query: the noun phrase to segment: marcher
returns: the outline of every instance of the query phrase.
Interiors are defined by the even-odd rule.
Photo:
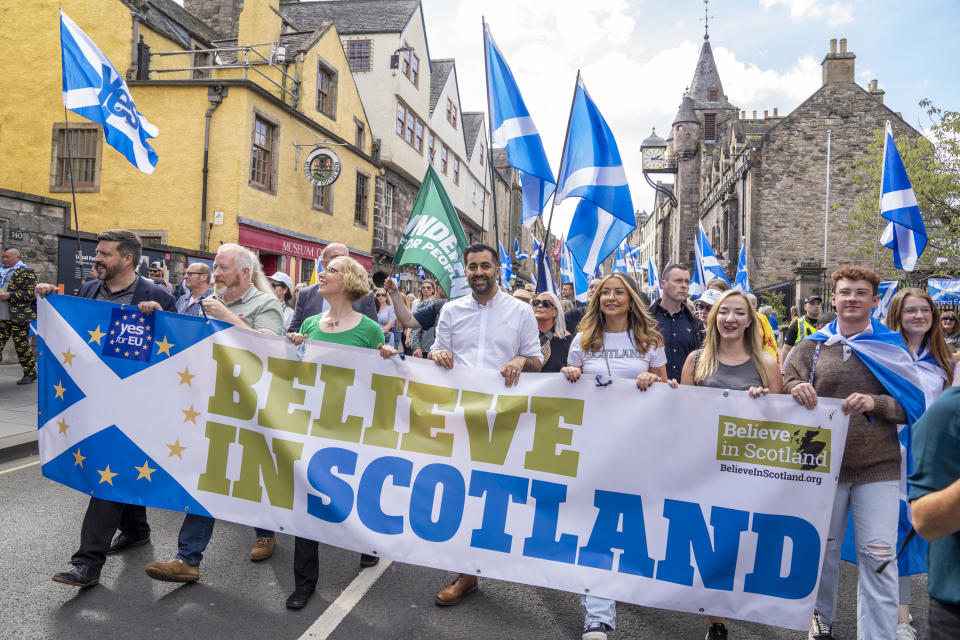
[[[392,303],[385,289],[379,288],[375,290],[374,296],[377,305],[378,317],[378,323],[381,328],[383,335],[385,344],[392,347],[399,347],[398,351],[402,349],[402,345],[397,345],[395,341],[395,334],[394,329],[397,319]],[[402,297],[398,301],[402,305]]]
[[[295,301],[293,293],[293,285],[292,280],[288,274],[281,272],[277,272],[268,277],[273,293],[281,303],[283,318],[283,332],[285,333],[290,330],[293,317],[295,313]]]
[[[590,299],[578,332],[570,347],[567,366],[560,369],[569,380],[574,383],[584,375],[609,380],[615,378],[635,378],[638,389],[645,391],[655,382],[667,382],[666,359],[663,340],[639,295],[639,288],[633,279],[623,273],[611,273],[601,279],[596,292]],[[615,628],[615,600],[585,594],[580,596],[584,617],[582,640],[606,640],[608,632]]]
[[[662,274],[663,297],[650,307],[650,314],[658,323],[659,332],[663,336],[667,361],[667,377],[678,381],[688,354],[702,346],[704,328],[703,324],[690,310],[685,304],[690,284],[690,272],[680,265],[674,264],[667,267]]]
[[[941,322],[945,340],[952,353],[952,356],[955,362],[960,361],[960,324],[958,320],[957,312],[951,310],[947,310],[941,313]]]
[[[538,327],[541,351],[544,359],[544,364],[540,371],[544,373],[552,373],[559,372],[566,363],[569,350],[573,337],[566,329],[563,315],[558,306],[560,302],[556,295],[544,291],[531,301]]]
[[[782,391],[783,381],[777,360],[763,349],[763,338],[758,316],[754,311],[747,294],[739,290],[729,290],[718,298],[707,319],[704,347],[689,354],[683,368],[680,384],[687,385],[746,391],[755,399],[769,393],[777,394]],[[724,618],[710,616],[706,640],[727,640],[728,634]]]
[[[425,280],[421,283],[418,294],[411,306],[411,311],[414,311],[428,302],[434,299],[436,288],[434,283],[430,280]]]
[[[35,271],[22,262],[19,248],[9,247],[2,251],[2,268],[0,268],[0,353],[4,348],[8,340],[12,338],[23,375],[17,384],[22,386],[37,381],[36,357],[29,338],[29,323],[37,319],[34,301],[37,278]]]
[[[179,314],[199,317],[203,315],[201,301],[213,293],[211,282],[211,274],[210,267],[206,264],[199,261],[188,266],[185,272],[185,281],[186,292],[176,301],[176,310]]]
[[[311,317],[329,309],[329,304],[317,293],[318,285],[311,285],[301,290],[297,298],[294,316],[290,324],[294,327],[299,327],[307,317]],[[321,253],[320,260],[321,267],[325,268],[335,258],[341,256],[349,256],[349,249],[342,243],[334,242],[326,246]],[[353,304],[354,309],[376,321],[377,321],[377,306],[371,293]]]
[[[82,588],[98,584],[101,570],[107,555],[150,542],[150,528],[147,520],[145,507],[114,502],[91,497],[81,527],[80,546],[71,559],[72,569],[53,575],[54,581]],[[117,229],[100,233],[91,273],[94,278],[82,284],[77,297],[106,301],[124,305],[154,302],[165,311],[175,312],[175,302],[172,296],[146,278],[139,276],[136,270],[140,263],[141,245],[139,238],[128,230]],[[36,286],[36,296],[43,297],[57,291],[56,285],[41,283]],[[114,539],[114,534],[119,528],[119,533]]]
[[[465,272],[472,294],[446,303],[442,308],[437,324],[436,337],[430,357],[438,366],[446,368],[498,369],[503,377],[507,387],[515,386],[522,371],[539,371],[543,364],[536,321],[531,306],[501,291],[497,285],[499,265],[498,252],[490,246],[480,243],[472,243],[463,252]],[[435,603],[442,606],[456,605],[467,595],[477,590],[477,577],[460,573],[453,582],[436,594]],[[410,326],[420,324],[414,317],[403,317],[402,321]],[[380,350],[385,357],[395,354],[396,350],[385,347]],[[403,314],[411,316],[404,308]],[[425,309],[418,309],[418,315]]]
[[[561,299],[569,301],[573,306],[573,308],[577,308],[583,310],[587,305],[586,303],[577,300],[573,282],[564,282],[561,287]]]
[[[890,301],[885,322],[886,326],[895,331],[899,331],[912,357],[921,381],[927,407],[933,404],[936,398],[953,383],[953,365],[948,348],[944,340],[938,309],[928,293],[914,288],[898,291]],[[899,587],[899,607],[896,640],[917,640],[917,630],[910,624],[912,620],[909,609],[912,602],[910,574],[915,574],[918,570],[905,571],[904,561],[902,557],[898,564],[900,568]],[[906,494],[907,461],[905,448],[901,446],[901,471],[900,492]],[[901,515],[902,522],[899,531],[902,537],[910,527],[909,510]],[[901,548],[903,540],[898,539],[897,549]],[[899,425],[898,429],[902,431],[907,425]]]
[[[297,332],[290,332],[286,335],[293,343],[299,345],[306,339],[374,349],[383,344],[383,332],[378,324],[353,308],[351,304],[369,295],[366,273],[362,266],[350,257],[341,256],[332,260],[319,275],[318,292],[330,305],[329,310],[307,318]],[[315,591],[319,576],[319,554],[317,541],[297,536],[295,540],[294,559],[295,591],[286,599],[286,607],[290,609],[303,609]],[[380,559],[376,556],[361,553],[361,567],[374,566]]]
[[[761,326],[763,337],[763,349],[776,359],[779,357],[776,336],[767,316],[761,313],[757,313],[757,319]],[[747,293],[747,298],[751,303],[753,311],[757,310],[758,301],[755,295],[751,293]]]
[[[530,291],[525,288],[517,289],[512,293],[513,297],[523,302],[528,304],[532,301],[535,296],[535,293]]]
[[[919,535],[929,542],[928,561],[929,572],[927,584],[929,596],[927,631],[927,640],[955,640],[960,637],[960,387],[952,387],[942,394],[912,427],[912,448],[915,468],[909,477],[913,526]]]
[[[799,317],[790,324],[784,336],[783,346],[780,351],[781,363],[786,363],[787,356],[791,349],[802,340],[816,331],[817,319],[822,312],[822,299],[820,295],[816,294],[807,297],[804,301],[805,314]]]
[[[694,312],[697,317],[705,326],[711,310],[722,294],[718,289],[707,289],[694,301]]]
[[[173,288],[167,281],[165,275],[165,266],[159,261],[153,261],[148,268],[149,277],[159,286],[163,287],[167,292],[172,294]]]
[[[899,336],[871,318],[872,309],[878,302],[879,277],[869,268],[846,265],[831,274],[835,289],[831,299],[838,316],[835,322],[799,343],[787,359],[784,390],[809,409],[815,407],[819,396],[843,399],[842,411],[849,416],[849,428],[836,491],[814,614],[808,636],[809,640],[831,640],[836,607],[841,547],[849,511],[853,511],[858,557],[858,600],[859,604],[858,639],[865,640],[893,638],[896,634],[898,589],[895,550],[899,504],[900,451],[896,425],[907,422],[908,415],[901,403],[911,399],[912,387],[884,386],[872,370],[882,365],[905,385],[916,378],[913,363]],[[866,354],[883,348],[883,365]],[[875,570],[887,561],[890,565],[880,573]],[[918,409],[908,402],[911,412]]]
[[[764,305],[759,308],[758,312],[765,317],[766,317],[773,331],[776,344],[779,346],[781,338],[781,333],[779,327],[779,321],[773,310],[772,306],[768,305]]]
[[[722,278],[715,278],[706,283],[705,290],[713,290],[722,293],[730,289],[730,286],[728,282]]]
[[[210,318],[269,335],[280,335],[283,319],[280,304],[272,292],[252,252],[235,243],[225,243],[219,247],[214,262],[214,295],[203,299],[201,303],[206,314]],[[188,513],[181,526],[178,538],[178,554],[168,562],[150,562],[145,569],[149,576],[157,580],[173,582],[193,582],[199,580],[199,565],[213,532],[215,520],[209,517]],[[249,558],[255,561],[265,560],[272,556],[277,540],[273,531],[255,528],[256,537]]]

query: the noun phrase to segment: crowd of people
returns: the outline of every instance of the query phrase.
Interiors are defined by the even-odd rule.
[[[136,272],[142,250],[135,233],[117,229],[100,234],[91,280],[82,285],[78,296],[138,306],[143,314],[161,311],[204,316],[263,333],[286,336],[295,345],[310,340],[375,349],[386,359],[402,354],[425,358],[446,369],[469,367],[498,370],[508,388],[526,372],[561,372],[572,384],[585,377],[601,385],[614,378],[631,378],[642,393],[655,384],[701,386],[744,391],[754,398],[783,393],[812,409],[820,397],[841,399],[849,424],[809,640],[831,640],[836,609],[841,549],[851,512],[858,569],[858,639],[916,640],[910,612],[909,581],[898,577],[897,559],[900,494],[908,478],[913,522],[919,535],[930,542],[928,638],[960,638],[960,390],[956,367],[960,342],[955,311],[941,312],[926,292],[910,288],[895,294],[884,325],[870,316],[878,300],[879,277],[870,269],[845,265],[832,274],[830,301],[836,315],[825,317],[821,295],[806,297],[801,314],[783,332],[770,306],[757,309],[757,298],[714,280],[700,296],[690,298],[690,272],[679,264],[668,267],[661,276],[662,295],[651,301],[629,274],[613,273],[591,280],[586,303],[576,300],[572,285],[564,284],[559,295],[520,288],[512,294],[498,284],[499,256],[494,248],[475,242],[462,253],[470,294],[450,301],[433,281],[425,280],[416,296],[404,294],[390,277],[378,288],[341,243],[323,249],[318,284],[296,288],[287,274],[264,275],[253,252],[235,244],[221,244],[211,269],[204,263],[189,264],[179,298]],[[80,588],[97,584],[106,556],[151,541],[146,509],[91,497],[80,529],[80,545],[68,568],[52,579]],[[215,524],[211,518],[190,514],[183,519],[175,558],[146,565],[146,574],[159,581],[194,582]],[[319,580],[318,542],[296,537],[294,553],[295,589],[285,603],[291,610],[305,607]],[[583,640],[604,640],[616,626],[615,601],[583,594]],[[454,606],[479,588],[476,575],[459,574],[434,596],[437,605]],[[276,533],[255,528],[250,560],[265,561],[276,550]],[[0,280],[10,301],[25,275],[11,273],[20,255],[6,250]],[[915,382],[924,392],[923,406],[911,406],[883,370]],[[706,611],[706,640],[728,639],[727,621]],[[913,427],[913,468],[909,470],[898,435],[907,424]],[[55,285],[35,284],[36,296],[56,292]],[[361,554],[360,567],[374,566],[379,558]],[[35,365],[22,361],[25,378],[35,376]],[[3,341],[13,320],[0,318]]]

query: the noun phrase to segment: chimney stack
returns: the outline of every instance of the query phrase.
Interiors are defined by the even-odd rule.
[[[768,110],[764,110],[764,118],[765,120],[768,116]]]
[[[822,83],[825,85],[829,83],[855,83],[855,54],[847,51],[847,42],[846,38],[839,39],[840,47],[837,53],[837,39],[830,39],[830,53],[826,54],[821,64],[822,68]]]
[[[752,119],[756,120],[757,118],[757,111],[755,110],[753,110],[752,115]]]
[[[773,110],[773,115],[774,117],[778,117],[778,109],[776,106]]]
[[[876,98],[879,102],[883,103],[885,91],[878,88],[878,79],[873,79],[868,86],[868,92]]]

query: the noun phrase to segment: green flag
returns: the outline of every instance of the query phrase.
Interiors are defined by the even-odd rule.
[[[394,265],[413,264],[421,265],[436,277],[439,285],[451,300],[471,292],[463,268],[463,252],[467,244],[457,213],[432,166],[428,166],[427,170],[393,261]]]

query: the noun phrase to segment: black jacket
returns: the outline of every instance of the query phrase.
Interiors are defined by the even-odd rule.
[[[176,300],[166,289],[139,275],[139,280],[131,304],[137,304],[144,301],[155,301],[159,303],[164,311],[176,313]],[[77,297],[93,299],[104,282],[98,279],[91,279],[84,283],[78,292]]]

